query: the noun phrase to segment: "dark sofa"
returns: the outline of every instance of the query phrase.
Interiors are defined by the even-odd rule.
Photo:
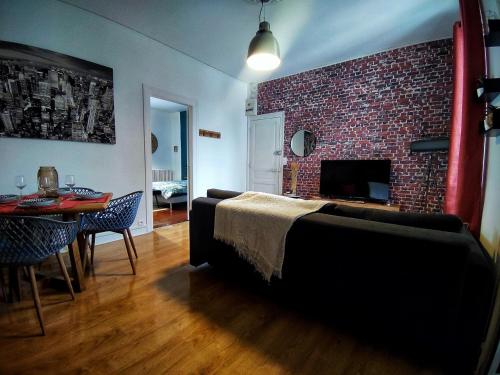
[[[401,213],[328,204],[317,213],[306,215],[295,222],[287,236],[282,279],[273,279],[268,287],[277,288],[298,300],[307,301],[308,306],[318,306],[322,311],[345,317],[360,326],[378,328],[378,335],[391,336],[398,342],[410,343],[440,356],[448,358],[460,372],[472,372],[478,358],[488,321],[495,281],[495,273],[492,260],[467,230],[459,218],[454,216]],[[207,262],[216,267],[230,269],[245,269],[251,275],[251,267],[238,257],[231,247],[213,239],[215,207],[221,200],[233,197],[241,193],[214,189],[209,189],[206,197],[193,200],[190,218],[190,264],[197,266]],[[259,275],[254,274],[257,283]]]

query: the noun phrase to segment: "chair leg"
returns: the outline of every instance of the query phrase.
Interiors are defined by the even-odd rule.
[[[67,271],[66,266],[63,259],[61,254],[58,252],[56,255],[61,271],[66,282],[72,298],[74,301],[75,297],[75,296],[71,281]]]
[[[22,294],[21,289],[21,280],[19,267],[11,266],[9,268],[9,293],[10,291],[9,301],[13,303],[14,302],[18,302],[20,301],[22,296],[20,295]]]
[[[95,247],[96,233],[92,233],[94,234],[91,234],[91,263],[93,266],[94,260],[94,251]]]
[[[158,195],[155,195],[156,205],[159,209],[160,206],[159,205],[158,199]]]
[[[82,249],[83,246],[83,250],[79,250],[82,252],[80,254],[82,258],[82,268],[85,273],[86,271],[88,262],[90,262],[88,252],[89,246],[90,248],[89,240],[89,236],[85,233],[81,242],[81,244],[79,240],[79,245]]]
[[[4,275],[2,267],[0,267],[0,290],[2,291],[2,295],[5,302],[9,301],[8,300],[8,296],[7,291],[5,285]]]
[[[132,246],[132,248],[136,258],[138,258],[138,257],[134,241],[131,233],[130,228],[128,228],[126,229],[128,236],[128,238]]]
[[[42,333],[42,335],[45,335],[45,329],[42,311],[42,308],[39,296],[36,280],[35,274],[33,266],[29,266],[29,272],[33,297],[36,310],[40,326]]]
[[[129,241],[128,243],[127,235],[125,230],[123,230],[122,235],[123,233],[123,238],[125,243],[129,259],[133,272],[134,276],[136,273],[136,271],[134,262],[130,248]]]

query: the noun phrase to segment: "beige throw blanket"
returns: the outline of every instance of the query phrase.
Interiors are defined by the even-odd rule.
[[[234,198],[224,200],[217,204],[215,215],[214,238],[235,247],[240,256],[252,264],[265,280],[270,281],[272,274],[280,278],[284,257],[286,234],[296,219],[307,214],[315,212],[329,202],[324,201],[295,199],[270,194],[254,192],[246,192]]]

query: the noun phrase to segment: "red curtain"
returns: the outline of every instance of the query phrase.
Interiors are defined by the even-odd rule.
[[[478,101],[475,92],[477,79],[485,76],[485,49],[482,31],[482,22],[479,0],[460,0],[461,22],[454,24],[454,77],[453,110],[452,114],[446,197],[445,202],[445,212],[457,215],[470,225],[471,232],[478,237],[479,235],[482,210],[482,197],[483,157],[484,137],[480,131],[480,124],[485,114],[485,104]]]

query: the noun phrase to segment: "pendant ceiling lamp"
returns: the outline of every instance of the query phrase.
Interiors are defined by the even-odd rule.
[[[265,1],[266,3],[270,0],[261,0],[261,7],[259,15],[259,29],[254,37],[251,41],[248,49],[247,64],[251,69],[262,71],[268,71],[276,69],[281,64],[279,45],[276,39],[270,30],[270,24],[265,21],[265,15],[263,21],[261,21],[261,17]]]

